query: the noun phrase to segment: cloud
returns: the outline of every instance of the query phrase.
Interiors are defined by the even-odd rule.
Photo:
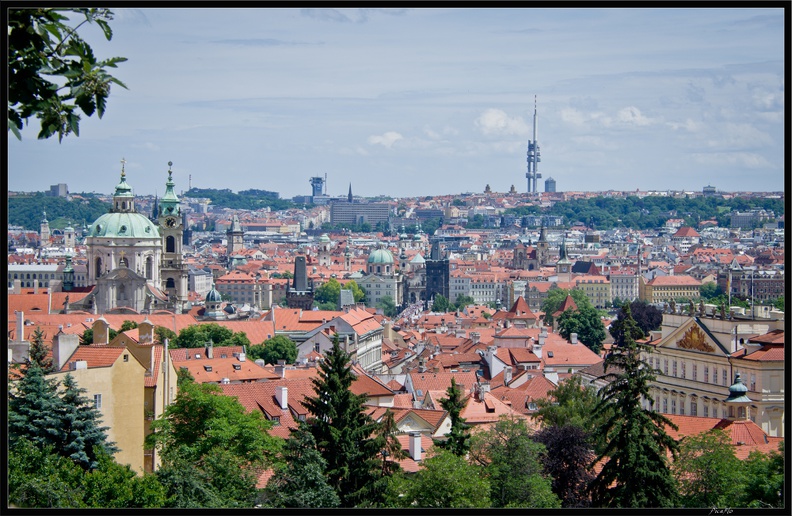
[[[644,116],[637,107],[630,106],[620,110],[617,114],[616,119],[617,121],[627,125],[645,126],[654,123],[654,120]]]
[[[371,145],[382,145],[388,148],[391,148],[395,142],[403,139],[403,136],[397,132],[392,131],[388,131],[382,135],[373,135],[369,136],[367,141]]]
[[[215,40],[214,43],[243,46],[263,47],[282,46],[307,45],[313,44],[313,43],[294,41],[287,41],[269,38],[249,38],[247,39],[231,39]]]
[[[768,134],[760,130],[749,124],[726,123],[718,125],[718,134],[708,140],[707,144],[710,148],[735,150],[740,149],[748,149],[769,146],[773,144],[773,138]]]
[[[600,112],[591,112],[587,113],[573,108],[565,108],[561,110],[561,118],[563,121],[576,126],[582,127],[587,125],[591,122],[603,127],[608,127],[647,126],[655,123],[659,120],[644,116],[638,108],[634,106],[629,106],[619,110],[614,117]]]
[[[670,127],[674,130],[678,130],[682,129],[692,133],[697,132],[702,128],[702,125],[689,118],[687,118],[683,123],[675,122],[667,122],[666,125]]]
[[[368,21],[372,14],[382,14],[394,16],[405,14],[408,10],[404,8],[391,9],[373,8],[347,9],[343,10],[339,9],[323,8],[317,9],[311,8],[301,9],[301,14],[306,17],[317,19],[323,21],[327,21],[339,23],[364,23]]]
[[[693,160],[699,164],[711,166],[735,166],[754,169],[769,168],[775,168],[765,157],[754,153],[732,152],[724,152],[722,153],[693,153]]]
[[[486,110],[476,119],[475,124],[484,135],[518,135],[523,136],[529,134],[529,127],[520,116],[510,117],[504,111],[497,109],[491,108]]]

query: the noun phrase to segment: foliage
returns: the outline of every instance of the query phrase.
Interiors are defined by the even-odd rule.
[[[395,317],[398,313],[398,308],[395,303],[392,297],[388,296],[382,296],[376,306],[377,308],[381,308],[383,310],[383,314],[387,317]]]
[[[446,297],[441,294],[435,294],[431,309],[434,312],[441,313],[445,313],[451,310],[451,305]]]
[[[58,413],[61,408],[62,402],[57,393],[58,384],[56,380],[46,378],[42,369],[36,363],[31,363],[27,368],[23,377],[14,386],[9,386],[8,419],[8,432],[9,442],[12,447],[17,439],[24,438],[30,440],[33,444],[41,448],[48,445],[54,446],[62,441],[61,429],[58,425]]]
[[[157,473],[159,480],[166,488],[172,507],[251,507],[255,502],[257,476],[264,468],[273,463],[283,440],[268,434],[272,423],[264,419],[260,412],[247,412],[235,398],[222,395],[220,387],[213,384],[198,384],[188,379],[182,379],[177,397],[160,418],[151,423],[152,433],[145,438],[145,447],[156,449],[162,459],[162,467]]]
[[[782,294],[775,300],[773,304],[774,308],[780,311],[784,311],[785,307],[785,296]]]
[[[178,335],[174,331],[162,326],[155,326],[154,331],[154,336],[155,344],[164,345],[165,338],[169,340],[169,344],[174,342]]]
[[[553,286],[548,290],[548,294],[541,306],[541,310],[545,313],[544,320],[546,325],[552,325],[554,320],[553,315],[561,306],[568,295],[571,295],[578,309],[589,308],[594,308],[584,291],[577,289],[563,289]]]
[[[215,323],[206,323],[202,324],[187,326],[180,331],[174,342],[174,347],[183,348],[197,348],[206,346],[211,342],[215,346],[250,346],[250,342],[244,332],[234,332],[230,329]]]
[[[364,489],[364,500],[358,507],[381,507],[387,504],[387,494],[391,478],[402,471],[399,461],[409,457],[408,453],[402,449],[401,445],[396,436],[399,431],[393,413],[390,409],[386,409],[375,433],[377,442],[380,447],[379,461],[380,465],[377,478]]]
[[[741,489],[741,461],[736,457],[729,434],[722,430],[713,430],[684,438],[679,446],[679,453],[673,465],[672,470],[677,481],[681,505],[685,507],[698,508],[721,507],[732,507],[736,505]]]
[[[329,280],[314,290],[314,302],[317,304],[332,303],[336,310],[339,305],[341,285],[336,278],[330,278]]]
[[[363,490],[376,479],[379,465],[377,458],[381,449],[381,443],[375,434],[378,426],[366,412],[363,404],[367,398],[366,394],[356,395],[349,390],[356,376],[351,370],[350,356],[340,346],[337,334],[319,367],[318,377],[311,378],[315,395],[300,402],[312,414],[308,421],[309,428],[315,439],[318,449],[327,463],[326,477],[340,498],[342,507],[354,506],[363,499]]]
[[[80,345],[89,345],[93,344],[93,335],[94,333],[93,328],[88,328],[80,335]],[[118,332],[110,327],[108,334],[109,341],[112,341],[117,336]]]
[[[465,458],[444,450],[440,451],[424,461],[420,470],[412,477],[399,474],[392,476],[389,482],[386,497],[387,505],[393,507],[424,508],[485,508],[490,506],[490,483],[485,476],[480,466],[471,464]]]
[[[466,295],[459,295],[452,306],[458,311],[462,310],[466,307],[470,305],[475,305],[476,303],[474,298],[470,296]]]
[[[49,348],[44,343],[44,334],[40,327],[36,327],[33,333],[30,345],[28,358],[26,362],[29,365],[34,364],[41,368],[45,374],[49,373],[53,371],[53,366],[52,357]]]
[[[261,345],[254,345],[249,347],[247,353],[250,359],[262,359],[268,364],[277,364],[279,360],[285,360],[287,364],[293,364],[296,360],[298,355],[298,351],[295,343],[287,337],[282,335],[277,335],[272,338],[264,341]]]
[[[456,383],[455,377],[452,377],[450,386],[446,390],[447,397],[439,400],[440,404],[444,410],[448,411],[451,422],[451,429],[444,440],[435,440],[435,445],[460,456],[465,456],[470,447],[470,430],[469,426],[461,416],[461,412],[464,408],[466,404],[466,399],[463,392]]]
[[[558,318],[559,335],[569,340],[572,333],[577,333],[579,340],[596,354],[599,354],[602,348],[602,344],[606,337],[605,328],[601,319],[599,310],[592,307],[584,307],[577,310],[568,310],[562,313]]]
[[[63,391],[61,397],[62,402],[57,413],[59,421],[59,428],[62,433],[59,443],[54,444],[56,452],[73,460],[83,468],[92,470],[99,466],[98,457],[103,454],[113,454],[119,450],[114,443],[108,441],[106,432],[110,427],[101,427],[101,413],[95,406],[93,401],[84,396],[86,390],[78,387],[73,377],[68,372],[63,381]]]
[[[700,296],[705,302],[709,302],[710,299],[717,297],[723,294],[722,289],[714,282],[708,282],[702,284],[700,288]]]
[[[129,330],[134,329],[138,327],[138,325],[136,322],[129,320],[124,320],[119,330],[117,331],[120,333],[125,332]]]
[[[543,463],[545,474],[552,479],[552,490],[561,501],[562,507],[587,507],[591,504],[587,492],[589,482],[594,478],[587,468],[594,456],[588,432],[576,425],[546,426],[540,431],[532,438],[545,446],[547,450]]]
[[[784,494],[785,484],[784,467],[785,455],[784,450],[786,441],[782,441],[779,446],[779,451],[775,451],[766,454],[756,451],[751,452],[748,457],[743,463],[743,469],[745,476],[745,481],[742,491],[742,498],[738,505],[742,507],[780,508],[784,506]]]
[[[596,391],[591,385],[583,386],[581,376],[574,375],[564,381],[559,383],[557,387],[548,393],[548,397],[536,400],[538,409],[533,416],[545,427],[563,427],[569,425],[573,425],[586,430],[592,428],[594,424],[592,417],[593,410],[597,403],[597,396]]]
[[[12,441],[8,449],[8,502],[17,507],[58,508],[75,508],[84,507],[82,484],[83,470],[71,460],[54,453],[52,445],[37,444],[25,437],[20,437]]]
[[[9,225],[17,225],[29,230],[39,231],[41,219],[45,211],[49,222],[50,229],[64,229],[68,223],[75,225],[83,222],[90,223],[109,211],[111,205],[96,198],[72,199],[50,196],[42,192],[12,196],[7,198],[7,213]],[[12,235],[8,235],[11,241]]]
[[[651,331],[659,329],[662,324],[662,314],[658,309],[644,301],[640,300],[636,300],[628,304],[633,318],[641,334],[636,332],[632,337],[635,341],[647,336]],[[621,340],[622,327],[623,321],[626,316],[624,306],[621,306],[617,314],[617,318],[612,323],[609,332],[616,342]]]
[[[146,473],[139,477],[127,464],[122,465],[115,462],[106,454],[99,455],[97,468],[85,474],[82,480],[86,506],[93,508],[158,508],[168,505],[165,489],[154,474]]]
[[[490,430],[477,433],[471,440],[470,459],[483,467],[491,486],[490,499],[494,507],[560,507],[560,501],[552,491],[550,478],[544,475],[542,463],[545,459],[545,446],[531,439],[531,433],[524,419],[513,418],[502,416]]]
[[[184,193],[184,197],[195,198],[208,198],[214,206],[222,207],[232,209],[255,210],[269,207],[274,211],[285,210],[295,207],[291,201],[279,198],[278,193],[258,190],[247,190],[234,193],[229,189],[207,189],[193,188]]]
[[[283,449],[281,462],[276,469],[265,490],[267,501],[267,506],[276,507],[312,508],[329,507],[338,507],[340,501],[334,489],[328,484],[324,474],[326,462],[316,448],[315,439],[305,424],[300,423],[297,429],[293,430]]]
[[[674,480],[667,462],[666,456],[668,449],[675,456],[678,444],[665,432],[665,426],[677,428],[666,416],[641,406],[641,398],[646,399],[651,407],[650,386],[655,379],[654,371],[641,357],[642,352],[652,352],[649,346],[637,343],[632,336],[640,331],[631,316],[629,306],[625,304],[625,317],[623,321],[622,339],[618,340],[604,361],[605,374],[599,378],[610,382],[599,391],[599,399],[594,412],[594,417],[608,415],[594,430],[594,439],[607,443],[592,464],[603,461],[602,469],[591,484],[592,502],[598,506],[641,508],[646,507],[673,507],[677,496]]]
[[[96,23],[102,30],[106,39],[111,41],[112,31],[108,22],[113,19],[113,12],[107,9],[89,8],[61,9],[13,9],[8,11],[8,94],[8,113],[9,129],[20,139],[24,123],[33,115],[40,120],[42,126],[37,138],[45,139],[57,133],[59,141],[72,132],[79,137],[79,117],[77,107],[89,118],[96,112],[99,118],[103,117],[112,83],[126,88],[125,84],[106,72],[108,68],[116,68],[117,63],[124,62],[126,58],[116,57],[100,61],[96,59],[92,49],[79,34],[78,30],[85,23]],[[86,18],[76,26],[68,25],[70,14]],[[53,80],[47,80],[43,76],[51,76]]]

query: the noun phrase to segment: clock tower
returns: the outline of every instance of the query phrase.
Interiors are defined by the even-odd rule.
[[[162,236],[161,289],[167,295],[175,313],[182,313],[188,300],[188,274],[186,265],[183,259],[182,245],[184,228],[182,222],[182,216],[180,202],[174,190],[174,183],[172,179],[172,162],[169,162],[168,177],[165,194],[159,202],[159,210],[157,221]]]

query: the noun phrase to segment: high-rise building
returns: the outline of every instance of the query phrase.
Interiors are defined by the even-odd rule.
[[[556,181],[551,177],[550,177],[545,180],[545,192],[556,192]]]

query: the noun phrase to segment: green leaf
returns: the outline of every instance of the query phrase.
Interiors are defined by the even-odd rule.
[[[9,128],[17,138],[19,140],[21,140],[21,133],[19,129],[16,124],[9,120]]]
[[[106,21],[97,19],[96,21],[97,23],[102,29],[106,38],[108,41],[112,39],[113,32],[109,25]]]
[[[107,97],[105,95],[97,93],[95,96],[96,100],[97,111],[99,118],[102,118],[106,108],[106,101]]]
[[[79,136],[79,123],[80,117],[76,114],[72,113],[68,115],[68,120],[70,128],[74,132],[76,136]]]

